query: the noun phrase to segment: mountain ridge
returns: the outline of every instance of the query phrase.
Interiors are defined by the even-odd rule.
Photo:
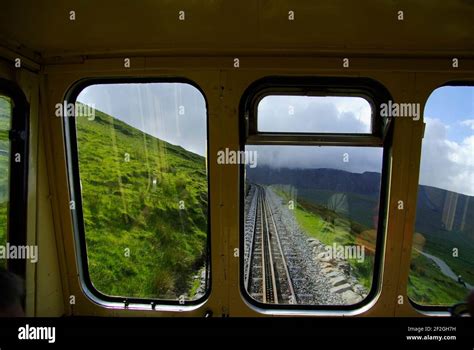
[[[266,185],[282,184],[294,186],[304,198],[314,199],[322,205],[327,198],[323,192],[340,192],[357,195],[372,200],[372,205],[376,206],[380,191],[381,179],[381,173],[374,172],[353,173],[345,170],[326,168],[273,168],[269,166],[261,166],[254,168],[246,167],[248,181]],[[462,231],[470,232],[474,231],[474,197],[443,189],[432,186],[419,185],[418,189],[416,230],[425,234],[437,234],[441,231]],[[371,222],[368,217],[364,218],[359,217],[360,222],[367,224]],[[354,205],[365,205],[361,200]],[[367,208],[366,212],[371,212],[373,207]]]

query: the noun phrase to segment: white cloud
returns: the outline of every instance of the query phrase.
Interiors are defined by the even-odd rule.
[[[466,119],[468,120],[461,121],[460,124],[464,126],[470,127],[473,131],[474,129],[474,119]]]
[[[334,97],[333,97],[331,97],[334,102],[339,113],[352,113],[358,121],[362,122],[367,128],[369,131],[371,126],[372,110],[370,104],[365,100],[361,98]]]
[[[447,139],[447,132],[448,126],[444,124],[438,119],[425,118],[426,126],[425,136],[423,142],[420,177],[420,183],[468,195],[474,195],[474,135],[464,138],[460,143]]]
[[[371,117],[371,108],[369,103],[364,99],[359,97],[313,96],[284,96],[272,95],[263,98],[258,107],[258,122],[260,131],[281,132],[316,132],[327,133],[331,132],[348,133],[370,133]]]
[[[204,97],[196,88],[188,84],[178,83],[157,83],[153,84],[111,84],[93,85],[85,88],[78,97],[78,101],[95,104],[96,108],[120,120],[149,134],[198,154],[205,155],[206,149],[206,107]]]

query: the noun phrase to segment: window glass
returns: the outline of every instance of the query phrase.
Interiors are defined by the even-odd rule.
[[[207,150],[207,112],[204,97],[195,87],[184,83],[127,83],[123,84],[102,84],[87,86],[78,96],[76,106],[77,145],[85,238],[87,249],[87,261],[90,279],[96,289],[105,295],[139,298],[150,298],[182,302],[199,299],[206,293],[208,286],[208,185],[206,156]]]
[[[369,293],[373,284],[383,153],[383,147],[284,145],[246,145],[244,225],[244,282],[246,291],[252,299],[265,304],[338,305],[352,305],[363,301]],[[279,131],[353,131],[358,132],[363,129],[349,129],[346,124],[359,125],[366,123],[370,129],[370,120],[361,121],[358,110],[362,105],[351,97],[318,97],[320,102],[308,105],[307,97],[293,96],[269,96],[264,105],[258,105],[258,120],[272,120],[276,109],[286,110],[291,106],[316,120],[321,116],[329,123],[321,129],[316,125],[308,130],[305,119],[295,120],[292,115],[286,115],[287,120],[280,123]],[[350,103],[355,103],[354,111],[349,110]],[[327,104],[333,108],[320,109]],[[367,115],[371,115],[370,106]]]
[[[474,87],[460,86],[447,86],[436,89],[429,98],[426,104],[424,114],[425,130],[422,147],[415,230],[413,241],[412,256],[408,287],[408,296],[416,303],[426,306],[445,306],[464,301],[470,289],[474,289]]]
[[[0,246],[5,246],[7,241],[8,219],[9,193],[10,160],[10,147],[9,132],[11,128],[12,105],[11,98],[0,94]],[[0,267],[6,267],[6,259],[0,259]]]
[[[371,107],[368,101],[361,97],[323,96],[272,95],[267,95],[258,103],[258,131],[265,132],[310,133],[371,133],[372,116]]]

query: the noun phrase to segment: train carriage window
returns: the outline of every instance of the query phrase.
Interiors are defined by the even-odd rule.
[[[384,160],[383,139],[373,142],[362,136],[346,137],[342,134],[375,134],[373,101],[364,96],[354,96],[340,87],[335,97],[328,94],[314,96],[310,94],[300,95],[289,88],[291,94],[273,93],[270,87],[263,98],[254,99],[256,114],[250,116],[249,124],[258,123],[258,129],[250,126],[244,148],[245,164],[243,168],[243,243],[245,252],[242,261],[242,282],[245,293],[258,305],[288,307],[345,308],[360,305],[373,293],[375,284],[379,218]]]
[[[28,138],[28,116],[29,106],[24,94],[17,85],[8,80],[0,79],[0,268],[5,268],[22,277],[26,275],[26,262],[36,263],[38,258],[37,247],[31,246],[26,246],[27,208]]]
[[[165,303],[192,303],[202,299],[209,291],[208,212],[207,128],[206,102],[200,91],[192,85],[184,82],[134,82],[120,82],[90,83],[78,93],[75,105],[75,118],[67,118],[71,137],[71,170],[74,186],[71,207],[78,221],[85,273],[83,277],[90,287],[103,298],[121,297],[130,300],[157,299]]]
[[[10,147],[9,132],[11,128],[12,108],[12,102],[10,98],[4,95],[0,95],[0,247],[6,246],[8,226],[8,209],[10,192],[9,194],[10,174]],[[6,268],[6,259],[0,258],[0,267]]]
[[[424,113],[425,131],[422,146],[415,229],[413,241],[411,268],[408,284],[408,294],[411,300],[422,307],[448,306],[465,301],[469,291],[474,288],[474,86],[445,86],[437,89],[432,93],[427,101]]]

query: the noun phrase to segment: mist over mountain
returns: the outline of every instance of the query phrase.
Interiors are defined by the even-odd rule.
[[[281,184],[292,185],[299,189],[308,188],[338,192],[346,192],[371,196],[378,196],[381,178],[381,174],[375,172],[353,173],[341,170],[324,168],[316,169],[309,169],[273,168],[266,166],[259,166],[253,169],[247,168],[247,177],[252,182],[269,185],[272,184]]]

